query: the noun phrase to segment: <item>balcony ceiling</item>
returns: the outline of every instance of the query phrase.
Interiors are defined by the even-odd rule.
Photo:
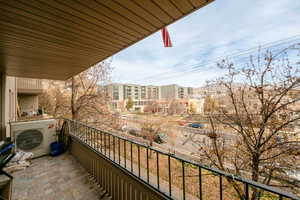
[[[64,80],[86,69],[92,65],[109,57],[155,32],[163,27],[204,6],[214,0],[17,0],[0,0],[0,70],[8,75],[33,78],[55,79]]]

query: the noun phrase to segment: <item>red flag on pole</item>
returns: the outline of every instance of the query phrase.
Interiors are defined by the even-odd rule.
[[[162,30],[162,35],[163,39],[164,47],[172,47],[172,45],[170,37],[167,29],[166,28],[165,26]]]

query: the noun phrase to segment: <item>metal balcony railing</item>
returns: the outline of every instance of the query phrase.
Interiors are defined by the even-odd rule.
[[[164,152],[117,135],[112,134],[72,120],[64,119],[68,126],[68,130],[73,140],[71,147],[75,140],[76,146],[71,148],[75,157],[80,157],[79,160],[95,178],[98,183],[103,186],[114,199],[143,199],[143,195],[148,196],[146,199],[186,199],[190,200],[197,199],[203,200],[210,199],[220,199],[265,200],[269,199],[271,200],[292,199],[299,200],[300,198],[294,195],[282,191],[276,188],[265,185],[213,168],[186,160],[169,153]],[[121,178],[120,172],[127,174],[128,177],[134,178],[137,182],[128,184],[128,186],[123,186],[129,178]],[[157,194],[156,198],[150,198],[146,188],[153,193],[150,195]],[[109,167],[114,167],[118,169],[113,172],[107,171]],[[130,188],[132,189],[126,198],[121,196],[127,195],[125,191]],[[103,161],[96,161],[101,158]],[[107,178],[107,174],[112,174]],[[145,189],[138,190],[143,187]],[[106,164],[102,162],[105,160]]]

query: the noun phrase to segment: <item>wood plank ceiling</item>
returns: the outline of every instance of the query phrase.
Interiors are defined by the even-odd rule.
[[[86,69],[92,65],[109,57],[155,32],[163,27],[200,8],[214,0],[0,0],[0,71],[8,75],[15,76],[35,78],[56,79],[64,80]]]

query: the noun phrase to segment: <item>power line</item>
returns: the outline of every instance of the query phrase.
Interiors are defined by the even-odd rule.
[[[221,60],[212,59],[202,63],[200,63],[192,65],[192,67],[186,70],[178,71],[174,72],[174,71],[171,72],[167,74],[166,73],[162,73],[162,75],[165,75],[170,76],[170,73],[173,74],[175,74],[185,72],[191,72],[195,71],[192,69],[196,69],[200,67],[206,66],[210,64],[214,64]],[[254,51],[249,51],[249,49],[246,50],[242,51],[241,51],[237,53],[233,54],[227,56],[227,59],[231,59],[237,57],[239,57],[243,55],[248,55]],[[265,45],[261,47],[261,49],[265,49],[271,47],[273,47],[281,45],[292,42],[292,41],[289,40],[288,42],[286,41],[283,43],[282,41],[280,44],[272,45],[273,46],[267,45],[267,46]],[[216,59],[224,59],[224,55],[223,57],[219,57]],[[253,48],[250,49],[255,49],[253,50],[257,51],[257,47]],[[157,75],[153,79],[158,78]],[[146,80],[150,78],[146,77]],[[141,80],[145,80],[145,77],[144,79]],[[295,41],[295,40],[296,39],[292,40]],[[278,41],[273,42],[274,43]]]
[[[180,76],[182,76],[186,74],[193,73],[193,74],[199,72],[203,72],[204,67],[211,69],[216,68],[216,66],[212,63],[209,65],[200,65],[196,68],[191,70],[182,72],[178,72],[176,76],[176,74],[174,75],[170,75],[166,77],[165,76],[163,80],[154,81],[156,80],[153,81],[156,82],[161,82],[167,80],[169,80],[171,78],[176,78]],[[243,65],[249,63],[249,61],[247,60],[248,61],[239,62],[235,62],[238,63],[239,65]],[[248,59],[249,58],[247,57],[243,57],[238,60]],[[279,48],[275,50],[281,51],[282,49],[283,48]]]
[[[228,59],[232,59],[236,57],[240,57],[247,54],[247,58],[251,53],[258,50],[258,47],[253,47],[248,49],[230,54],[226,56],[220,56],[216,58],[205,61],[207,62],[202,62],[198,63],[188,66],[188,69],[176,71],[170,70],[143,78],[144,79],[137,80],[138,82],[148,80],[155,81],[155,79],[162,78],[166,81],[165,76],[169,77],[173,74],[175,74],[190,73],[198,71],[199,68],[204,69],[205,66],[209,66],[210,64],[214,64],[222,59],[224,59],[224,57]],[[296,35],[291,37],[267,43],[264,44],[259,46],[261,50],[262,49],[272,48],[293,42],[300,39],[300,35]],[[242,57],[242,59],[245,59],[246,57]],[[220,47],[215,48],[216,49]]]

